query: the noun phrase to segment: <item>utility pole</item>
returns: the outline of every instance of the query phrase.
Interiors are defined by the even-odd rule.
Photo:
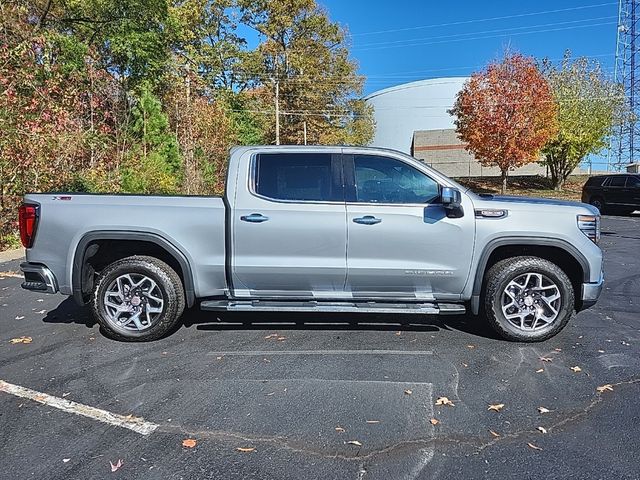
[[[276,145],[280,145],[280,117],[279,96],[279,80],[277,76],[277,72],[276,71],[275,86],[275,141]]]

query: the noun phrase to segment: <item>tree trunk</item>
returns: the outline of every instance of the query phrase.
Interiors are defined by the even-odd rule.
[[[501,170],[501,178],[502,182],[501,183],[501,194],[505,196],[507,189],[507,178],[508,170],[504,169],[506,170]]]

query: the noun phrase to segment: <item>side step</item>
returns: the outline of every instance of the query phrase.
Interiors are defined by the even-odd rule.
[[[387,314],[392,313],[415,314],[449,314],[454,315],[466,313],[465,306],[461,304],[443,303],[397,303],[363,302],[302,301],[245,300],[210,300],[201,302],[200,308],[207,311],[274,312],[306,312],[373,313]]]

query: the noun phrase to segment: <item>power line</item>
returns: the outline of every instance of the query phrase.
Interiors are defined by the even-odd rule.
[[[470,24],[475,23],[518,18],[556,13],[573,11],[617,5],[617,2],[610,2],[606,3],[559,9],[524,13],[505,16],[475,19],[470,20],[444,23],[394,29],[349,34],[351,37],[399,32],[441,27]]]
[[[482,36],[477,37],[461,38],[449,40],[421,43],[417,43],[401,45],[381,46],[378,47],[364,48],[358,51],[371,51],[383,49],[394,48],[399,46],[404,47],[412,47],[459,42],[464,41],[506,37],[522,35],[546,33],[550,32],[570,30],[580,28],[586,28],[609,25],[614,25],[618,23],[614,21],[615,22],[607,22],[584,25],[579,25],[567,27],[550,29],[545,29],[528,32],[517,32],[502,34]]]
[[[565,25],[603,20],[617,19],[617,16],[611,16],[599,17],[576,20],[524,26],[490,30],[481,31],[439,36],[418,38],[401,40],[384,42],[377,42],[355,46],[354,45],[354,50],[366,47],[382,45],[401,44],[412,42],[427,40],[432,40],[453,38],[474,35],[479,35],[493,33],[497,33],[521,30],[546,27],[561,25]]]

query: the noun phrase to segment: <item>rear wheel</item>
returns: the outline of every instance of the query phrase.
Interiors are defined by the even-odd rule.
[[[161,338],[176,325],[185,307],[185,296],[181,280],[175,271],[165,263],[155,258],[146,256],[132,256],[117,261],[106,267],[101,273],[94,291],[92,306],[93,314],[107,336],[114,339],[124,341],[149,341]]]
[[[605,208],[605,203],[603,198],[599,197],[594,197],[590,199],[590,204],[595,207],[601,212],[602,214]]]
[[[572,284],[565,272],[552,262],[538,257],[522,256],[503,260],[493,265],[487,274],[484,301],[485,312],[490,325],[503,337],[510,340],[526,342],[542,341],[552,337],[562,330],[574,313],[574,292]]]

